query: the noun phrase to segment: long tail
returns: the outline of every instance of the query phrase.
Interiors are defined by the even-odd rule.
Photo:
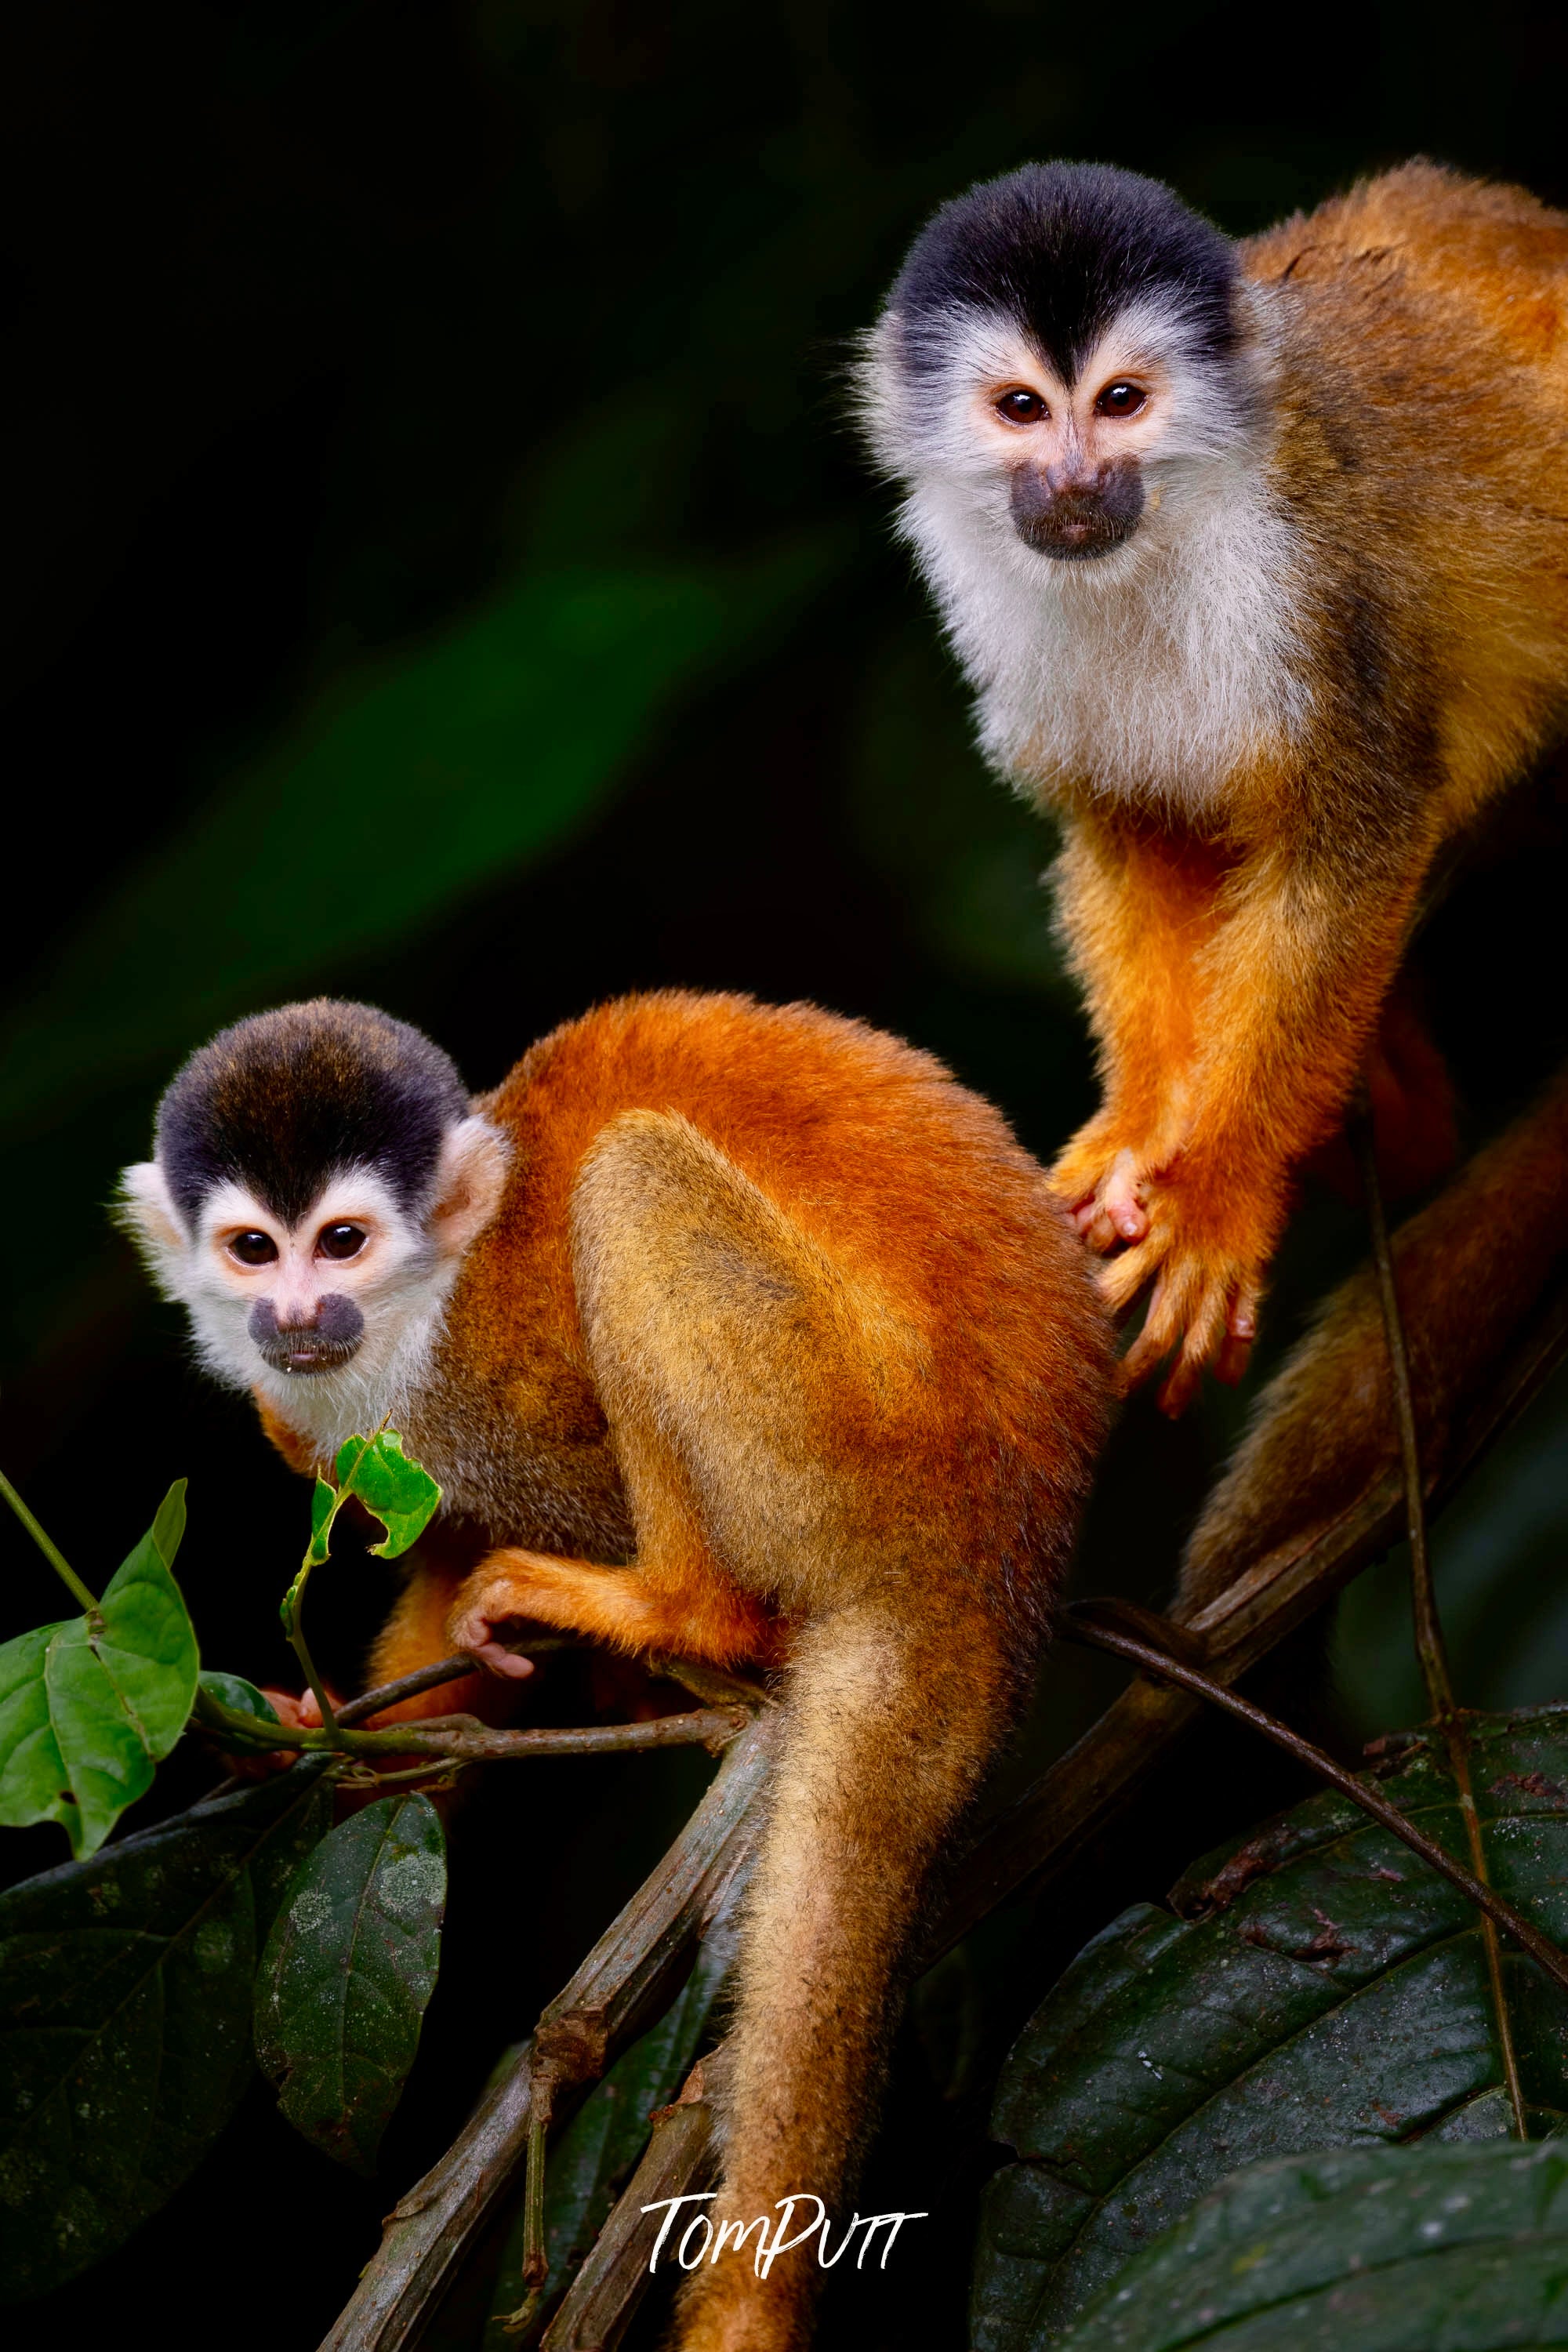
[[[805,2231],[821,2203],[828,2216],[828,2255],[837,2252],[852,2215],[841,2208],[869,2131],[904,1959],[932,1864],[1013,1718],[1018,1673],[994,1620],[951,1607],[951,1589],[931,1583],[918,1597],[878,1598],[838,1609],[805,1628],[794,1652],[786,1733],[741,1947],[722,2186],[710,2207],[714,2234],[681,2299],[680,2352],[779,2352],[808,2342],[811,2307],[824,2275],[820,2231],[758,2275],[759,2219],[780,2225],[778,2200],[797,2197],[789,2235]]]
[[[1397,1290],[1407,1339],[1423,1461],[1441,1463],[1456,1423],[1482,1393],[1548,1286],[1568,1260],[1568,1072],[1563,1072],[1534,1108],[1473,1159],[1435,1201],[1400,1229],[1394,1243]],[[1398,1458],[1384,1334],[1374,1272],[1366,1265],[1329,1298],[1310,1332],[1258,1399],[1248,1432],[1214,1491],[1186,1549],[1179,1591],[1184,1612],[1200,1607],[1276,1546],[1324,1529]]]

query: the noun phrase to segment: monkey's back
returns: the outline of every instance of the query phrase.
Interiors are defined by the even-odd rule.
[[[1407,311],[1405,333],[1451,348],[1456,330],[1494,345],[1498,358],[1543,373],[1568,393],[1568,215],[1548,207],[1522,188],[1472,180],[1446,168],[1418,161],[1401,166],[1244,242],[1241,250],[1246,273],[1260,284],[1336,289],[1353,301],[1364,290]],[[1388,368],[1388,354],[1373,348],[1355,372],[1368,377]]]
[[[1319,615],[1316,698],[1336,741],[1359,730],[1370,738],[1395,713],[1406,740],[1398,763],[1441,778],[1445,831],[1464,821],[1561,730],[1568,693],[1568,219],[1518,188],[1479,183],[1431,163],[1411,163],[1244,244],[1244,269],[1259,288],[1279,363],[1279,445],[1272,478],[1301,542],[1303,609]]]
[[[479,1108],[513,1138],[516,1158],[499,1216],[473,1251],[449,1309],[446,1347],[489,1367],[511,1422],[539,1432],[561,1476],[573,1445],[584,1472],[594,1450],[597,1406],[574,1295],[572,1199],[586,1155],[621,1113],[677,1113],[722,1152],[888,1322],[917,1372],[888,1419],[914,1475],[944,1460],[983,1523],[1031,1492],[1026,1516],[1043,1528],[1071,1523],[1103,1428],[1110,1368],[1109,1333],[1079,1247],[1035,1162],[994,1108],[959,1085],[933,1058],[864,1025],[805,1005],[767,1007],[741,995],[662,992],[608,1003],[542,1039]]]

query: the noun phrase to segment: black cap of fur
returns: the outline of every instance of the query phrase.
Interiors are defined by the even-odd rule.
[[[976,186],[942,207],[915,242],[890,295],[889,307],[904,323],[904,362],[918,375],[942,366],[944,315],[958,308],[1001,312],[1022,330],[1068,383],[1118,313],[1139,296],[1168,290],[1178,295],[1199,355],[1226,358],[1237,341],[1233,297],[1238,271],[1231,242],[1159,182],[1110,165],[1037,163]]]
[[[405,1206],[416,1206],[428,1192],[446,1129],[469,1113],[469,1099],[451,1060],[423,1034],[370,1006],[320,998],[260,1014],[225,1030],[191,1057],[170,1085],[157,1109],[154,1149],[172,1196],[185,1222],[193,1225],[203,1199],[217,1181],[235,1178],[288,1225],[306,1215],[333,1171],[354,1164],[374,1167]]]

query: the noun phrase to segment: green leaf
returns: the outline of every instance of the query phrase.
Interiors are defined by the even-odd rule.
[[[545,2194],[545,2235],[550,2272],[547,2310],[561,2299],[648,2142],[650,2113],[674,2098],[695,2057],[733,1952],[734,1935],[712,1934],[700,1949],[691,1976],[664,2019],[625,2052],[591,2095],[550,2154]],[[518,2338],[506,2333],[501,2323],[522,2304],[523,2222],[520,2207],[502,2255],[480,2352],[514,2352]]]
[[[190,1715],[199,1663],[195,1633],[170,1567],[184,1528],[184,1481],[172,1487],[151,1529],[115,1573],[96,1612],[35,1630],[0,1647],[0,1823],[17,1826],[50,1819],[62,1823],[79,1859],[95,1853],[119,1817],[152,1784],[154,1762],[171,1751]]]
[[[1511,2145],[1345,2152],[1267,2163],[1239,2175],[1131,2262],[1063,2336],[1051,2338],[1057,2352],[1181,2352],[1198,2344],[1223,2352],[1518,2352],[1518,2348],[1568,2344],[1568,2157],[1559,2145]]]
[[[377,1557],[396,1558],[407,1550],[422,1533],[440,1503],[442,1489],[423,1467],[404,1454],[401,1435],[388,1429],[369,1439],[353,1435],[340,1449],[334,1465],[341,1499],[351,1494],[386,1528],[385,1539],[369,1548]]]
[[[0,1895],[0,2293],[11,2301],[47,2293],[113,2249],[182,2184],[231,2116],[251,2072],[249,2021],[256,1958],[281,1893],[331,1819],[331,1788],[314,1759],[280,1777],[127,1838],[90,1862],[68,1864]]]
[[[203,1670],[198,1678],[199,1687],[226,1707],[275,1722],[279,1720],[271,1704],[258,1688],[243,1677],[216,1670]]]
[[[170,1571],[184,1528],[184,1480],[172,1486],[151,1530],[132,1552],[107,1587],[98,1612],[103,1628],[92,1645],[129,1717],[137,1724],[149,1755],[156,1761],[170,1753],[188,1720],[195,1692],[199,1663],[196,1639],[184,1600]]]
[[[308,1569],[321,1565],[329,1558],[331,1529],[342,1496],[340,1492],[325,1480],[318,1476],[313,1488],[311,1502],[311,1532],[303,1564]]]
[[[1173,1911],[1138,1905],[1088,1947],[1041,2005],[1006,2062],[993,2116],[993,2134],[1017,2155],[984,2191],[970,2337],[978,2352],[1019,2352],[1046,2346],[1124,2263],[1239,2164],[1334,2145],[1496,2137],[1508,2129],[1496,2027],[1477,1914],[1460,1895],[1347,1801],[1326,1794],[1197,1866],[1173,1894]],[[1472,1720],[1474,1783],[1493,1883],[1556,1941],[1568,1941],[1568,1707]],[[1568,2115],[1568,1999],[1505,1943],[1503,1973],[1533,2134],[1555,2128]],[[1384,1791],[1453,1853],[1466,1851],[1455,1791],[1438,1748],[1415,1737],[1389,1754]]]
[[[423,2016],[436,1982],[446,1890],[445,1843],[439,1816],[426,1796],[413,1793],[382,1799],[338,1826],[312,1853],[289,1888],[267,1947],[256,1987],[256,2043],[262,2069],[279,2087],[279,2109],[304,2137],[355,2170],[368,2173],[416,2051]]]

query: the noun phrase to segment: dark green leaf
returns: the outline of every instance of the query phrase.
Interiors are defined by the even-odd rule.
[[[226,1707],[272,1721],[279,1721],[276,1711],[261,1692],[245,1678],[217,1670],[203,1670],[198,1678],[200,1688]]]
[[[1568,2155],[1553,2144],[1523,2147],[1515,2144],[1339,2152],[1271,2162],[1241,2173],[1129,2264],[1064,2336],[1051,2338],[1058,2352],[1179,2352],[1200,2344],[1227,2352],[1501,2352],[1568,2344]]]
[[[249,2022],[256,1958],[283,1889],[330,1820],[331,1790],[314,1759],[275,1780],[126,1839],[90,1862],[69,1864],[0,1895],[0,2282],[7,2301],[47,2293],[111,2250],[174,2192],[232,2114],[251,2071]]]
[[[560,2300],[648,2142],[650,2112],[673,2099],[695,2056],[733,1953],[733,1933],[719,1932],[703,1943],[686,1986],[663,2020],[624,2053],[600,2083],[550,2153],[545,2198],[546,2246],[550,2267],[548,2309]],[[522,2214],[520,2208],[502,2256],[480,2352],[514,2352],[518,2338],[506,2333],[501,2323],[522,2303]]]
[[[1460,1895],[1345,1800],[1327,1795],[1309,1801],[1257,1836],[1199,1864],[1173,1895],[1173,1912],[1141,1905],[1121,1916],[1079,1956],[1026,2029],[1004,2069],[992,2129],[1020,2158],[994,2177],[984,2196],[971,2337],[980,2352],[1019,2352],[1046,2345],[1125,2261],[1241,2163],[1344,2144],[1494,2137],[1507,2128],[1494,2015],[1477,1916]],[[1492,1876],[1499,1888],[1558,1941],[1568,1940],[1568,1709],[1554,1706],[1520,1717],[1475,1719],[1474,1780]],[[1533,2130],[1545,2132],[1568,2115],[1568,1999],[1505,1946],[1504,1974]],[[1418,1738],[1391,1755],[1384,1791],[1452,1852],[1466,1851],[1453,1786],[1439,1753]]]
[[[195,1633],[170,1567],[184,1528],[184,1481],[171,1489],[150,1531],[112,1578],[97,1612],[37,1629],[0,1647],[0,1822],[17,1826],[46,1820],[60,1821],[79,1858],[93,1854],[123,1811],[148,1790],[155,1763],[174,1747],[191,1712],[199,1663]]]
[[[279,2084],[280,2110],[306,2137],[353,2169],[368,2172],[416,2053],[424,2013],[436,1982],[446,1889],[445,1842],[439,1817],[427,1797],[416,1793],[384,1798],[338,1826],[310,1855],[289,1889],[268,1941],[256,1988],[256,2041],[262,2069]]]
[[[386,1528],[385,1539],[369,1548],[377,1557],[396,1558],[408,1549],[426,1527],[441,1500],[441,1487],[422,1466],[404,1454],[401,1435],[387,1429],[373,1438],[351,1437],[340,1450],[334,1465],[341,1496],[351,1494]]]

